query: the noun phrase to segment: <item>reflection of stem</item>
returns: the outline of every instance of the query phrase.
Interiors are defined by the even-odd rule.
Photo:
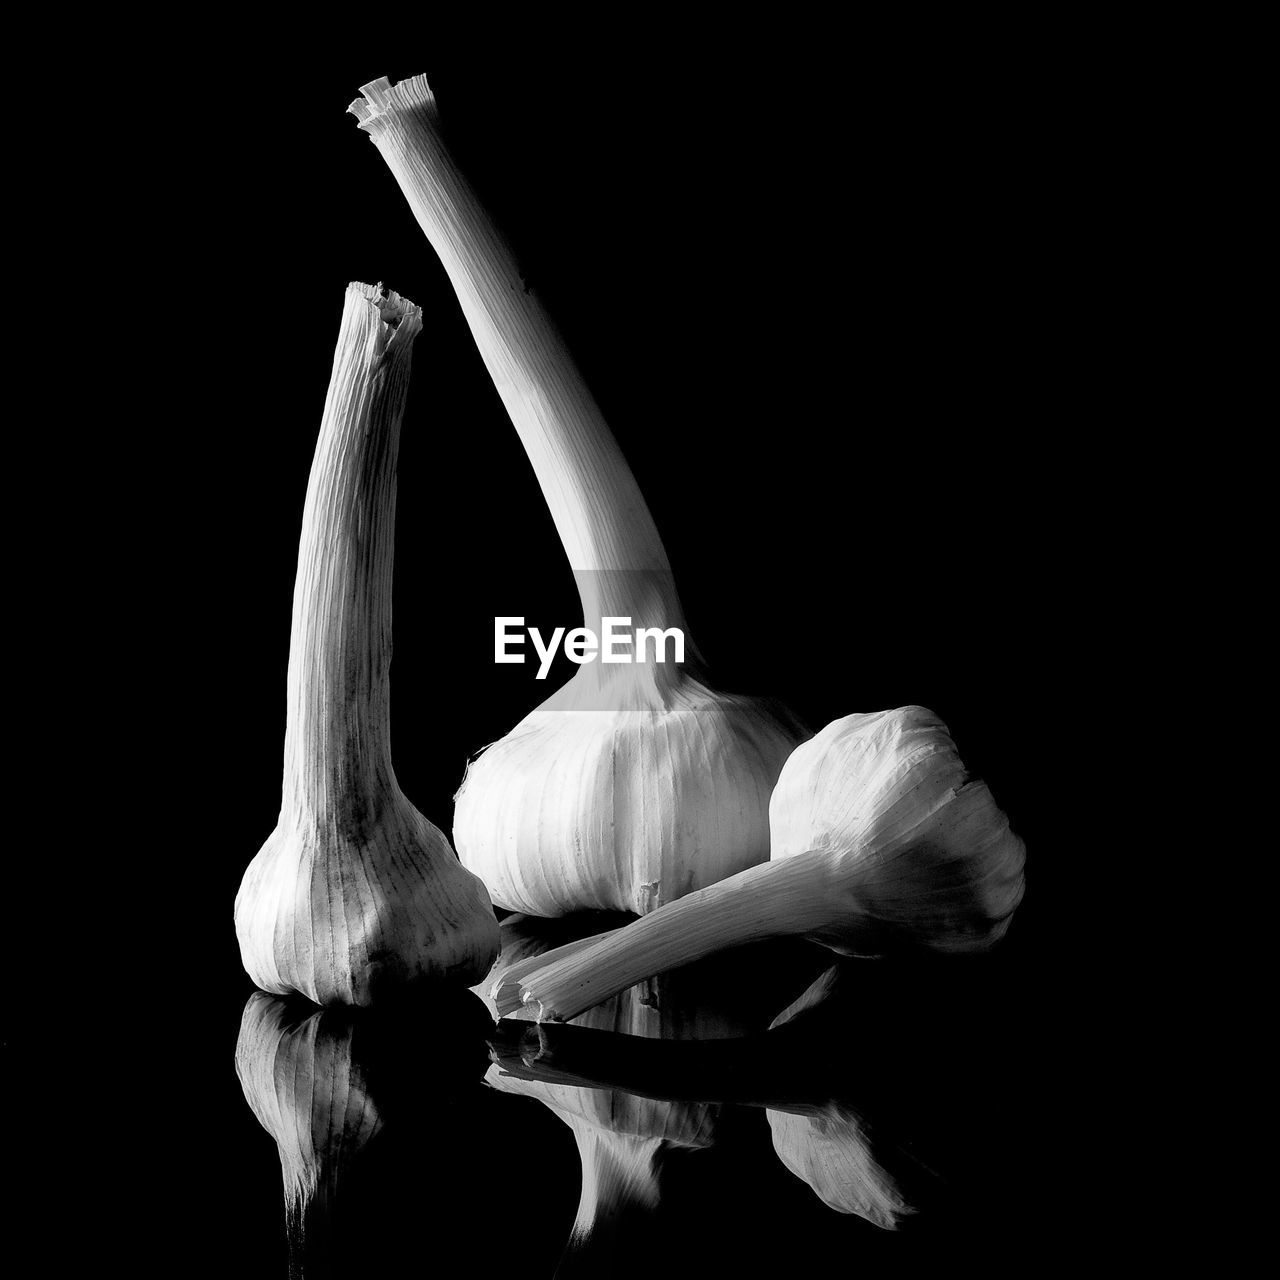
[[[733,1039],[698,1041],[653,1040],[580,1026],[503,1021],[489,1039],[491,1061],[515,1078],[571,1087],[615,1090],[651,1100],[677,1102],[727,1102],[803,1112],[820,1108],[830,1094],[810,1055],[796,1053],[797,1033],[772,1032]]]

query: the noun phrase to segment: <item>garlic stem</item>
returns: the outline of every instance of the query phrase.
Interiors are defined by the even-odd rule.
[[[831,896],[824,873],[826,854],[817,851],[755,866],[667,904],[585,948],[572,945],[545,953],[521,989],[523,1002],[534,1006],[538,1020],[565,1021],[652,975],[686,965],[713,952],[770,937],[806,933],[825,922],[829,914]]]
[[[397,459],[401,418],[407,396],[412,342],[421,326],[421,312],[398,295],[355,282],[346,292],[342,325],[305,504],[293,606],[282,810],[299,816],[309,812],[318,822],[359,823],[373,818],[374,800],[394,788],[389,729],[389,675],[392,635],[392,591]]]
[[[648,508],[614,438],[565,345],[538,299],[522,281],[515,255],[460,172],[442,138],[436,102],[424,75],[391,86],[385,77],[364,86],[350,110],[381,152],[452,282],[477,345],[532,464],[578,582],[586,626],[599,634],[603,616],[631,617],[634,626],[685,627],[667,558]]]
[[[617,931],[615,929],[571,941],[562,945],[551,952],[534,954],[501,970],[498,977],[487,979],[478,991],[482,999],[495,1010],[498,1018],[518,1015],[522,1008],[521,987],[524,976],[545,964],[547,954],[552,954],[562,959],[583,950]]]

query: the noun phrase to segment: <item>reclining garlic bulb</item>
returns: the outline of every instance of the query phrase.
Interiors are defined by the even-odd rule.
[[[770,936],[801,935],[847,955],[877,954],[908,945],[946,953],[985,950],[1003,935],[1023,892],[1024,848],[984,783],[970,780],[944,724],[922,707],[905,708],[838,719],[795,750],[782,771],[770,805],[772,861],[738,873],[573,951],[547,953],[538,969],[520,968],[518,999],[535,1005],[539,1019],[566,1020],[637,981],[726,948]],[[502,1011],[513,1001],[512,983],[499,973],[490,980],[489,996]]]
[[[407,393],[412,343],[421,326],[420,310],[395,294],[354,283],[347,290],[337,351],[307,493],[293,606],[282,806],[276,828],[245,872],[234,911],[243,965],[258,986],[274,994],[301,993],[317,1003],[369,1004],[379,993],[442,977],[466,986],[483,976],[498,952],[498,927],[484,885],[458,862],[444,835],[408,803],[394,777],[389,744],[389,681],[396,470],[400,424]]]
[[[677,665],[653,661],[611,665],[596,661],[582,665],[568,684],[473,762],[456,797],[454,836],[462,862],[482,877],[498,906],[541,917],[590,908],[643,913],[769,857],[768,798],[783,762],[804,731],[757,700],[718,694]],[[514,258],[442,141],[434,96],[421,75],[391,87],[385,78],[365,86],[351,110],[383,155],[452,282],[477,345],[530,459],[578,582],[586,628],[599,637],[603,618],[629,618],[632,628],[683,629],[683,618],[665,551],[637,484],[588,389],[535,294],[524,285]]]

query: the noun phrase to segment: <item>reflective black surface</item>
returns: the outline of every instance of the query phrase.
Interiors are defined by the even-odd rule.
[[[247,1275],[395,1276],[446,1265],[478,1271],[508,1264],[524,1276],[699,1275],[718,1269],[796,1268],[833,1256],[898,1268],[1040,1246],[1030,1227],[1044,1218],[1026,1158],[1045,1137],[1029,1128],[1027,1064],[1018,1060],[1026,1029],[1007,1001],[1009,977],[998,957],[969,962],[839,960],[809,944],[772,943],[749,947],[639,986],[564,1026],[490,1020],[480,1000],[466,992],[419,1010],[343,1013],[252,995],[237,1040],[228,1026],[224,1052],[235,1053],[242,1092],[226,1136],[229,1157],[244,1174],[236,1223],[247,1253],[238,1270]],[[600,929],[601,917],[538,923],[514,917],[504,924],[505,961]]]

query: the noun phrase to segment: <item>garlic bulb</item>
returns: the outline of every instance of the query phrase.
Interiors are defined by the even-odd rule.
[[[389,744],[389,681],[396,470],[400,425],[408,388],[411,346],[421,326],[420,310],[396,294],[354,282],[347,290],[336,354],[306,498],[293,607],[282,806],[277,826],[245,872],[234,909],[243,965],[260,989],[279,994],[298,992],[318,1003],[369,1004],[378,994],[441,978],[466,985],[484,975],[498,951],[498,927],[483,883],[459,864],[444,835],[407,802],[394,777]]]
[[[803,731],[793,720],[755,700],[715,693],[683,667],[652,660],[624,663],[584,662],[569,683],[473,762],[456,797],[454,836],[462,862],[482,877],[497,905],[539,917],[593,909],[643,913],[769,857],[768,800],[780,767]],[[516,261],[442,141],[434,96],[421,75],[392,86],[384,78],[367,85],[350,109],[383,155],[454,286],[470,329],[535,471],[578,584],[586,628],[599,637],[605,618],[626,618],[632,628],[685,629],[666,553],[637,484],[587,387],[535,294],[523,284]]]
[[[989,948],[1005,931],[1023,892],[1024,847],[982,782],[970,781],[943,722],[922,707],[906,707],[893,711],[849,716],[834,722],[793,752],[783,769],[770,804],[772,860],[708,887],[569,954],[548,953],[540,967],[520,972],[519,999],[536,1006],[539,1019],[565,1020],[646,976],[680,966],[709,953],[764,937],[800,934],[841,953],[866,955],[905,945],[952,953]],[[513,997],[502,974],[490,980],[489,995],[500,1008]]]

